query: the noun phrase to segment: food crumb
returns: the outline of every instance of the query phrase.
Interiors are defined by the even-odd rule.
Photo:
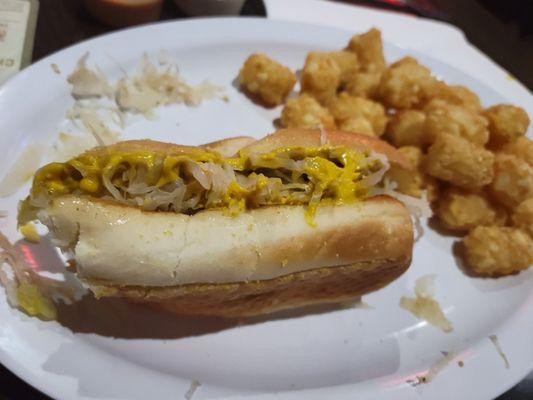
[[[29,222],[19,228],[20,233],[24,236],[24,239],[30,242],[35,243],[39,243],[40,241],[40,236],[36,229],[35,225],[33,222]]]
[[[458,364],[458,366],[462,368],[463,366],[464,368],[464,362],[463,361],[459,361]]]
[[[53,63],[50,65],[54,73],[59,74],[61,74],[61,72],[57,64]]]
[[[201,383],[197,380],[192,380],[189,388],[187,391],[184,396],[186,400],[191,400],[193,397],[196,391],[201,385]]]
[[[73,273],[77,272],[77,263],[75,259],[67,259],[65,263],[66,270]]]
[[[288,261],[286,258],[282,260],[281,263],[282,268],[284,268],[288,265]]]
[[[231,102],[230,101],[229,97],[227,95],[223,95],[225,96],[222,96],[222,100],[227,103]]]
[[[416,376],[416,379],[410,379],[405,382],[409,384],[414,387],[419,385],[428,383],[435,379],[436,376],[447,366],[448,366],[455,356],[455,353],[451,351],[441,351],[442,357],[440,358],[430,367],[428,372],[424,375]]]
[[[500,345],[499,342],[497,335],[490,335],[489,338],[495,347],[498,353],[504,362],[505,368],[508,369],[510,368],[510,364],[506,355],[502,350]]]

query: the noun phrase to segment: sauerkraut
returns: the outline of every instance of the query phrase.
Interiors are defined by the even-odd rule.
[[[169,155],[148,151],[117,151],[109,150],[98,153],[87,153],[63,163],[53,163],[44,167],[36,173],[30,197],[20,207],[19,220],[21,224],[34,218],[38,209],[46,207],[52,197],[70,193],[105,198],[151,211],[166,211],[191,214],[204,209],[226,209],[233,215],[247,209],[271,205],[308,205],[306,215],[310,223],[319,204],[342,204],[364,199],[369,195],[370,189],[380,181],[388,167],[387,159],[374,153],[367,154],[340,146],[326,145],[312,148],[294,147],[283,148],[267,153],[254,153],[240,154],[233,158],[221,158],[217,153],[201,150],[188,154]]]

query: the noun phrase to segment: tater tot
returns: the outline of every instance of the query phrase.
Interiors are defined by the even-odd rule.
[[[390,143],[397,147],[406,146],[411,146],[422,147],[424,142],[424,129],[426,116],[424,112],[416,110],[402,110],[393,115],[388,122],[386,129],[386,136]]]
[[[413,146],[403,146],[397,149],[401,153],[409,160],[413,167],[417,168],[421,166],[423,159],[423,154],[420,148]]]
[[[380,136],[383,134],[387,120],[384,108],[381,104],[361,97],[354,97],[345,92],[341,92],[338,96],[334,97],[328,104],[328,108],[335,119],[337,125],[341,126],[347,120],[355,118],[365,118],[370,122],[374,136]]]
[[[491,192],[495,198],[503,205],[509,208],[514,208],[523,201],[533,196],[533,167],[523,160],[513,155],[507,154],[497,154],[494,163],[494,178],[490,186]]]
[[[387,177],[388,177],[397,184],[396,191],[415,197],[421,197],[424,190],[426,190],[429,202],[433,201],[436,195],[435,190],[436,186],[433,179],[422,172],[420,168],[423,156],[422,152],[419,148],[412,146],[405,146],[398,149],[398,150],[405,155],[412,165],[412,170],[407,170],[394,165],[392,165],[387,173]]]
[[[428,109],[425,124],[425,135],[424,140],[429,144],[433,143],[436,137],[442,133],[448,133],[463,137],[473,143],[483,147],[489,140],[488,121],[484,117],[469,109],[451,104],[439,103],[440,105],[434,102],[434,106]]]
[[[421,184],[421,188],[426,191],[427,198],[430,203],[437,199],[438,194],[439,190],[439,186],[437,180],[423,172],[421,168],[424,158],[424,156],[421,149],[417,147],[413,146],[403,146],[398,149],[401,153],[405,155],[416,169],[416,175],[420,176]]]
[[[400,60],[392,64],[383,74],[379,88],[379,95],[386,106],[399,109],[404,109],[417,108],[421,107],[432,94],[438,81],[432,75],[430,70],[423,65],[419,64],[417,60],[411,57],[405,57]]]
[[[464,188],[478,188],[488,184],[492,181],[494,156],[490,151],[478,146],[459,136],[445,133],[438,136],[434,143],[429,149],[423,166],[426,172],[432,176]]]
[[[412,168],[411,170],[407,170],[394,165],[392,165],[386,175],[393,181],[396,182],[397,186],[396,190],[401,193],[416,197],[420,197],[422,195],[423,187],[423,174],[419,169],[422,158],[422,153],[420,149],[412,146],[407,146],[397,149],[410,161]]]
[[[385,69],[386,63],[383,51],[383,45],[380,30],[373,28],[365,33],[353,36],[350,40],[347,49],[357,54],[361,70],[364,72],[380,71]]]
[[[402,168],[394,165],[392,165],[385,175],[397,184],[396,190],[401,193],[411,196],[421,198],[424,188],[423,187],[423,182],[424,176],[422,172],[416,169],[411,171]]]
[[[441,190],[438,180],[426,174],[425,176],[424,174],[425,182],[425,187],[427,198],[427,200],[431,203],[435,203],[439,198]]]
[[[512,219],[513,225],[524,230],[533,238],[533,197],[525,200],[516,207],[512,215]]]
[[[302,94],[297,98],[288,100],[283,108],[281,116],[281,124],[283,127],[312,128],[322,127],[326,129],[334,129],[335,125],[334,118],[327,109],[323,107],[311,96],[306,94]]]
[[[479,226],[470,231],[468,235],[464,237],[463,242],[467,264],[475,272],[480,275],[493,276],[506,275],[518,272],[527,268],[533,263],[533,239],[523,231],[519,229],[509,227],[491,226]]]
[[[467,108],[473,111],[478,112],[482,109],[479,97],[469,89],[460,85],[449,85],[443,82],[440,82],[436,87],[431,99],[438,99],[450,104]]]
[[[449,103],[442,99],[434,97],[433,97],[427,102],[426,102],[422,108],[422,111],[426,113],[426,114],[436,109],[442,108],[446,108],[449,104]]]
[[[452,187],[444,193],[444,195],[439,199],[437,211],[436,213],[443,225],[449,229],[454,231],[465,232],[479,225],[487,225],[500,224],[497,222],[502,222],[501,217],[493,205],[480,193],[472,193]]]
[[[363,117],[351,117],[339,123],[338,128],[341,130],[347,132],[362,134],[369,136],[375,136],[374,130],[369,120]]]
[[[341,81],[341,70],[337,62],[331,53],[323,52],[310,52],[307,56],[301,75],[301,88],[303,93],[306,93],[316,98],[320,103],[325,104],[334,97]]]
[[[357,56],[354,52],[344,51],[336,51],[328,53],[336,62],[340,70],[340,85],[343,86],[347,85],[348,81],[349,83],[357,73],[358,69],[358,61]]]
[[[523,135],[514,141],[505,145],[501,148],[500,152],[514,155],[519,158],[525,161],[530,165],[533,166],[533,141]]]
[[[522,108],[507,104],[500,104],[488,108],[483,112],[484,116],[488,119],[489,123],[490,139],[490,146],[496,148],[513,141],[520,136],[524,135],[528,128],[530,120],[527,114]]]
[[[355,74],[350,76],[344,86],[345,89],[348,93],[358,97],[362,97],[374,99],[376,98],[382,74],[382,71],[368,72],[362,72],[360,71]]]
[[[262,54],[252,54],[245,62],[239,73],[239,81],[246,91],[259,97],[266,105],[273,106],[280,104],[290,92],[296,83],[296,75],[288,68]]]

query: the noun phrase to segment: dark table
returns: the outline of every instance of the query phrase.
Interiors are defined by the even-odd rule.
[[[346,1],[344,2],[413,13],[450,22],[463,30],[470,41],[511,73],[533,91],[533,1],[529,0],[469,0],[411,1],[412,7],[407,9],[395,7],[396,1],[383,2],[359,1]],[[95,21],[84,11],[80,0],[41,0],[33,56],[34,61],[72,44],[114,30]],[[40,400],[48,398],[19,379],[0,364],[0,400]],[[531,376],[498,398],[498,400],[533,400],[533,377]],[[241,15],[265,16],[265,8],[260,0],[247,0]],[[161,19],[166,20],[187,17],[168,0],[164,6]]]

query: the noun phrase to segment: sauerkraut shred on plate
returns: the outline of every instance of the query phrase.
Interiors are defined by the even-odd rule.
[[[410,385],[415,386],[422,384],[426,384],[430,382],[435,379],[438,374],[445,368],[456,358],[457,354],[452,351],[442,351],[442,356],[433,364],[431,366],[428,371],[425,375],[416,376],[416,379],[408,380],[407,381]]]
[[[410,312],[417,317],[424,320],[447,333],[453,331],[453,325],[446,317],[438,301],[434,299],[435,293],[435,281],[436,275],[432,274],[421,276],[416,280],[414,290],[415,297],[414,298],[402,296],[400,300],[400,307]]]
[[[197,85],[190,85],[180,76],[178,66],[167,57],[163,59],[160,55],[158,64],[151,62],[147,53],[141,58],[137,72],[130,76],[123,68],[119,66],[124,76],[115,83],[110,82],[98,66],[88,67],[89,53],[85,53],[79,60],[74,71],[66,79],[71,85],[71,94],[75,101],[66,114],[67,120],[72,122],[82,134],[73,134],[62,131],[54,147],[53,159],[67,159],[97,145],[102,146],[112,144],[120,140],[129,114],[140,114],[151,119],[155,118],[154,111],[159,106],[183,103],[188,106],[199,106],[203,100],[215,98],[227,99],[222,88],[205,80]]]
[[[151,62],[147,54],[143,55],[137,72],[131,76],[122,69],[124,76],[114,84],[110,84],[104,73],[97,67],[92,69],[87,66],[88,52],[78,62],[76,69],[69,75],[68,81],[72,86],[71,94],[76,100],[85,99],[107,98],[112,99],[117,107],[122,111],[145,114],[149,113],[158,106],[183,103],[189,106],[198,106],[204,100],[222,96],[224,91],[222,87],[213,84],[205,80],[197,85],[191,85],[182,78],[177,65],[166,61],[157,65]]]

